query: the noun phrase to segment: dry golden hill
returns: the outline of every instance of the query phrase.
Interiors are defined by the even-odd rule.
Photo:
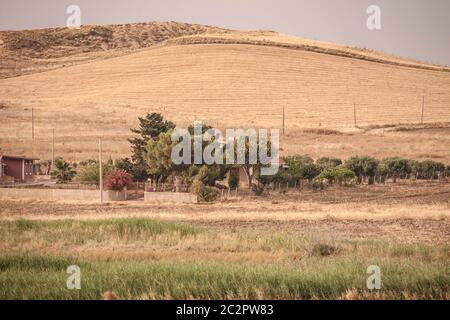
[[[0,31],[0,78],[5,78],[45,71],[75,64],[112,57],[126,54],[141,48],[145,48],[172,38],[189,35],[197,35],[207,33],[229,32],[227,30],[210,26],[172,22],[149,22],[147,23],[140,23],[117,25],[92,25],[82,26],[78,29],[58,28],[52,28],[18,31]]]
[[[425,96],[424,123],[450,122],[450,73],[448,68],[394,57],[371,51],[298,38],[267,31],[239,32],[198,26],[196,31],[175,34],[114,57],[114,48],[106,48],[101,59],[97,50],[87,48],[85,62],[48,71],[0,80],[0,111],[2,115],[0,146],[4,152],[33,154],[43,158],[49,158],[51,129],[55,128],[57,139],[57,152],[74,160],[96,156],[96,137],[104,136],[106,152],[114,157],[126,155],[128,151],[126,138],[130,136],[129,128],[136,125],[137,117],[152,111],[160,112],[179,126],[185,126],[195,120],[203,120],[216,127],[281,127],[283,106],[285,110],[287,135],[282,140],[283,153],[297,152],[308,153],[314,156],[325,155],[344,156],[365,153],[378,156],[395,154],[419,158],[430,158],[450,161],[448,128],[432,128],[443,132],[418,131],[385,133],[380,131],[365,133],[354,130],[354,109],[358,126],[369,126],[404,123],[409,124],[420,123],[422,113],[422,98]],[[319,131],[304,131],[308,128],[333,129],[351,133],[324,135]],[[31,107],[35,115],[35,141],[31,144]],[[73,60],[73,55],[64,55],[64,59]]]

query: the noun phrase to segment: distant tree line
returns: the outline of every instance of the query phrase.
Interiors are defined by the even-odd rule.
[[[305,181],[315,186],[320,187],[336,184],[343,185],[368,183],[366,184],[385,183],[387,179],[391,179],[395,183],[399,179],[436,179],[446,177],[450,177],[450,165],[446,165],[440,162],[430,160],[420,161],[398,157],[389,157],[380,160],[369,156],[354,156],[349,158],[344,161],[340,159],[332,157],[324,157],[320,158],[315,161],[307,155],[296,155],[283,158],[285,159],[286,167],[273,176],[264,176],[259,177],[258,181],[264,185],[272,183],[277,183],[301,186]]]
[[[390,179],[395,182],[399,179],[436,179],[450,176],[450,166],[431,160],[420,161],[398,157],[379,159],[369,156],[354,156],[344,160],[333,157],[321,157],[315,161],[309,155],[295,155],[284,157],[284,161],[277,174],[269,176],[258,175],[261,164],[225,165],[188,164],[175,165],[171,160],[171,152],[173,147],[177,142],[172,141],[171,134],[175,128],[175,124],[164,119],[160,113],[151,113],[139,118],[139,126],[130,130],[136,135],[129,140],[131,149],[131,157],[114,160],[110,159],[102,165],[104,177],[113,176],[107,180],[110,185],[112,181],[121,180],[119,186],[132,180],[142,182],[150,179],[158,183],[169,183],[179,179],[191,186],[191,190],[207,201],[214,199],[219,193],[217,181],[223,181],[228,174],[228,187],[232,189],[237,188],[239,184],[239,168],[245,172],[249,186],[258,194],[262,194],[267,186],[279,184],[300,187],[305,184],[315,187],[323,188],[327,185],[335,185],[368,184],[383,183]],[[81,183],[99,184],[99,161],[89,160],[70,165],[63,158],[58,158],[51,176],[61,182],[67,182],[76,176]],[[212,127],[203,125],[203,133]],[[193,137],[193,127],[189,126],[188,130]],[[211,142],[203,141],[204,147]],[[124,176],[124,171],[130,177]]]

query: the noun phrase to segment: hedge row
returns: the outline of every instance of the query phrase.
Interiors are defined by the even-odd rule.
[[[278,171],[277,175],[271,176],[259,176],[258,180],[261,184],[266,185],[272,183],[283,183],[299,185],[303,181],[318,183],[358,184],[365,182],[372,184],[377,182],[384,183],[386,179],[391,179],[395,182],[399,179],[436,179],[444,177],[450,177],[450,166],[436,161],[430,160],[420,161],[398,157],[393,157],[385,158],[380,160],[369,156],[357,156],[351,157],[344,161],[340,159],[332,157],[324,157],[320,158],[315,161],[307,155],[297,155],[284,158],[286,165]]]

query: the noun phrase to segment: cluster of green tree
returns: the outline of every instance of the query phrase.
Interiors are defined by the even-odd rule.
[[[421,162],[416,160],[397,157],[390,157],[380,160],[366,156],[360,157],[353,157],[347,160],[344,165],[355,173],[357,179],[357,183],[361,183],[367,181],[369,185],[377,182],[382,183],[387,179],[392,179],[394,183],[399,179],[409,179],[413,178],[418,179],[437,179],[440,177],[450,177],[450,166],[446,166],[445,164],[431,160],[425,160]]]
[[[92,184],[99,185],[99,162],[95,160],[87,160],[72,164],[68,162],[61,157],[55,158],[54,168],[50,176],[58,182],[56,183],[66,183],[71,182],[74,178],[79,182],[83,184]],[[118,160],[114,162],[110,159],[102,164],[102,176],[104,179],[105,186],[107,189],[116,190],[122,189],[131,183],[132,181],[131,175],[123,167],[123,160]]]
[[[236,165],[202,164],[193,164],[194,156],[192,151],[191,158],[191,164],[183,164],[175,165],[171,158],[172,150],[180,141],[172,141],[172,135],[175,125],[171,122],[165,120],[159,113],[148,114],[143,118],[139,118],[139,128],[131,130],[138,136],[129,140],[131,144],[132,154],[131,159],[126,158],[120,160],[119,166],[131,174],[135,180],[143,181],[149,178],[156,182],[172,182],[175,178],[179,179],[185,184],[192,186],[191,190],[199,195],[200,199],[209,200],[213,199],[219,192],[217,182],[223,180],[231,169],[236,168]],[[245,172],[250,186],[254,175],[258,172],[261,167],[259,163],[254,164],[249,162],[249,143],[248,138],[245,141],[245,155],[246,162],[240,166]],[[229,186],[235,188],[239,182],[239,176],[232,169],[229,180]],[[190,134],[192,147],[194,151],[194,126],[189,126],[187,130]],[[204,150],[213,140],[202,140],[202,150]],[[202,134],[213,127],[206,125],[202,125]],[[267,149],[270,150],[270,142],[268,142]],[[225,157],[225,153],[221,153],[220,157]],[[233,153],[236,157],[237,152]],[[238,143],[235,143],[235,149]],[[227,162],[223,159],[223,163]]]
[[[100,174],[100,164],[98,160],[89,160],[79,164],[78,167],[76,178],[80,183],[87,184],[94,184],[98,186],[100,179],[99,180]],[[117,170],[123,169],[120,166],[121,161],[119,160],[114,163],[112,159],[110,159],[107,161],[102,163],[102,178],[106,177],[113,172]]]
[[[216,182],[224,179],[229,171],[228,185],[232,190],[239,185],[239,168],[245,172],[249,186],[254,188],[255,193],[262,194],[265,186],[269,184],[287,184],[291,186],[300,186],[305,182],[312,185],[337,184],[342,185],[368,183],[381,183],[390,178],[395,182],[400,178],[435,179],[441,176],[450,176],[450,166],[446,166],[442,163],[430,160],[419,161],[395,157],[379,160],[369,156],[355,156],[344,161],[333,157],[322,157],[315,161],[307,155],[299,155],[289,156],[284,158],[285,165],[281,167],[277,174],[265,176],[259,174],[262,164],[249,164],[249,149],[248,140],[245,141],[245,158],[247,162],[241,165],[174,164],[171,157],[173,147],[179,142],[171,139],[175,124],[164,119],[161,114],[151,113],[139,119],[139,127],[131,130],[136,136],[129,140],[131,147],[131,158],[123,158],[115,161],[109,160],[103,164],[103,175],[107,176],[118,169],[126,172],[136,181],[145,181],[149,178],[156,182],[173,182],[175,178],[190,186],[192,191],[196,193],[206,201],[213,199],[219,194]],[[55,168],[51,175],[59,181],[64,182],[70,181],[76,175],[78,180],[83,183],[99,184],[99,161],[91,160],[80,162],[76,173],[73,166],[60,157],[55,163]],[[191,144],[194,145],[194,129],[191,125],[188,129],[192,138]],[[202,129],[204,134],[211,127],[203,125]],[[203,141],[203,149],[212,141]],[[270,144],[266,147],[270,151]]]
[[[226,174],[230,167],[226,165],[222,165],[214,164],[210,165],[202,164],[193,164],[193,151],[191,155],[191,164],[176,164],[171,160],[172,149],[180,141],[172,141],[171,137],[174,128],[161,132],[157,138],[148,139],[145,151],[143,152],[147,167],[147,174],[153,181],[160,182],[172,181],[176,177],[180,178],[183,182],[191,185],[194,181],[198,181],[207,186],[216,186],[216,181],[225,179]],[[188,130],[192,138],[191,144],[194,145],[194,127],[189,125]],[[212,127],[203,125],[202,129],[204,133]],[[202,142],[204,148],[211,142],[209,141]]]
[[[379,160],[369,156],[355,156],[343,161],[340,159],[332,157],[324,157],[320,158],[315,161],[307,155],[297,155],[284,158],[286,164],[276,175],[270,176],[261,176],[257,178],[258,182],[265,186],[269,184],[276,183],[291,186],[301,186],[304,181],[311,183],[316,186],[322,186],[325,182],[331,185],[336,183],[340,185],[359,184],[367,182],[368,184],[383,183],[388,179],[392,179],[394,183],[399,179],[436,179],[440,177],[450,177],[450,165],[446,166],[442,163],[430,160],[426,160],[421,162],[414,160],[397,157],[390,157]]]
[[[277,184],[291,186],[291,187],[302,186],[304,182],[314,185],[323,183],[326,179],[331,184],[335,183],[344,184],[351,184],[355,178],[355,173],[349,169],[343,166],[342,161],[339,159],[331,157],[323,157],[315,161],[308,155],[293,155],[284,158],[285,165],[281,167],[277,174],[272,176],[259,176],[257,181],[264,186],[271,184]]]

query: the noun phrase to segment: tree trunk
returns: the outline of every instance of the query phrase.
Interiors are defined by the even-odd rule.
[[[250,189],[252,188],[253,172],[251,174],[250,171],[251,167],[249,166],[244,166],[243,168],[245,173],[247,177],[248,183],[248,188]]]

